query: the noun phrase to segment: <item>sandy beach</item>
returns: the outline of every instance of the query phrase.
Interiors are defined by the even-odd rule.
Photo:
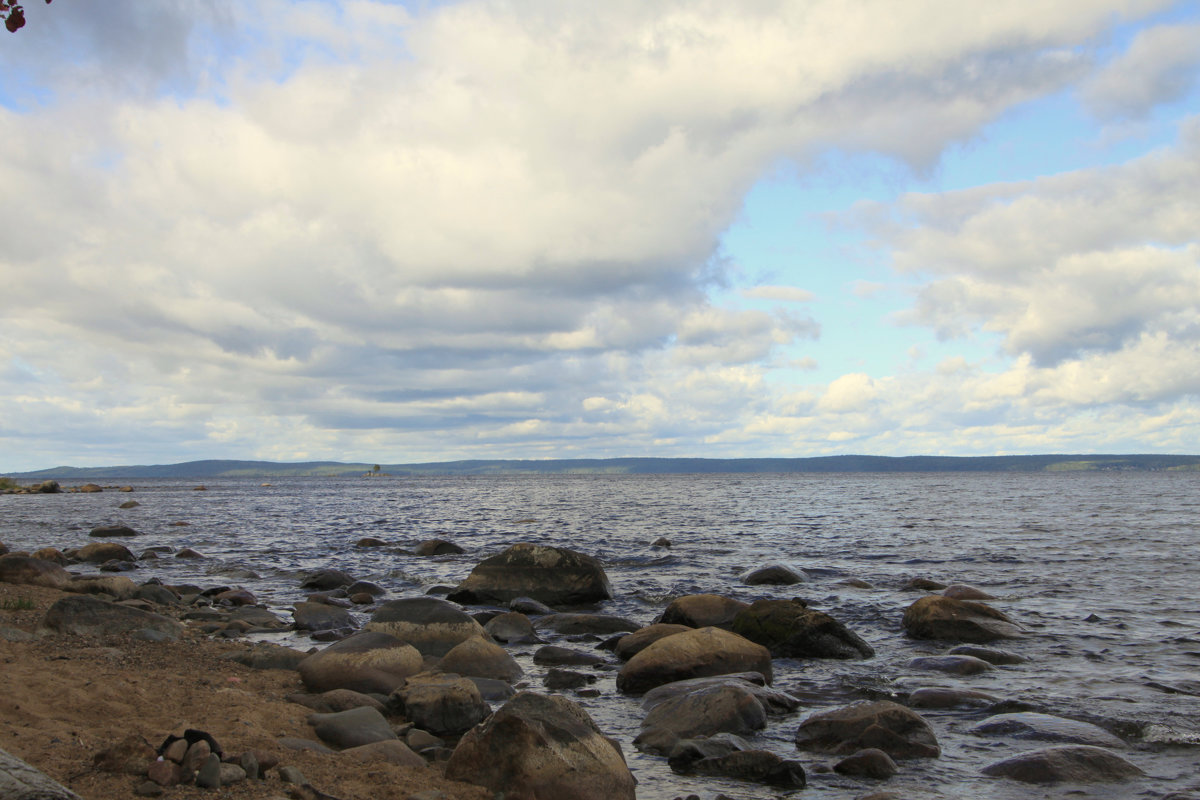
[[[380,761],[362,762],[346,756],[294,750],[279,744],[281,736],[317,740],[306,720],[311,710],[285,699],[286,695],[304,690],[295,671],[249,669],[222,656],[250,646],[244,642],[209,639],[190,629],[178,642],[154,643],[118,636],[100,639],[74,636],[41,636],[28,641],[11,641],[0,635],[0,747],[34,766],[88,800],[127,800],[146,777],[105,772],[93,766],[94,756],[127,737],[138,736],[156,748],[171,732],[185,727],[207,731],[231,754],[257,749],[278,756],[281,765],[297,766],[315,790],[341,800],[403,800],[427,791],[441,800],[486,800],[491,794],[482,788],[443,779],[438,766],[423,768],[403,767]],[[47,608],[64,593],[52,589],[0,583],[0,628],[34,633]],[[181,785],[164,790],[168,798],[276,798],[301,795],[271,770],[263,780],[248,780],[213,791]]]

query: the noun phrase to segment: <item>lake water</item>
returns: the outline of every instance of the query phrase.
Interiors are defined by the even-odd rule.
[[[208,480],[206,492],[182,481],[133,481],[135,493],[0,496],[0,539],[14,549],[83,546],[92,526],[121,522],[142,534],[124,543],[137,553],[155,545],[195,548],[207,557],[200,562],[167,558],[144,562],[131,578],[246,586],[282,616],[303,595],[298,582],[307,571],[333,566],[385,586],[391,598],[422,594],[435,585],[455,585],[482,558],[520,541],[569,547],[602,559],[617,597],[601,609],[648,625],[676,595],[710,592],[745,599],[798,596],[844,623],[874,646],[877,656],[867,661],[777,660],[775,685],[804,699],[802,711],[772,721],[754,742],[806,765],[810,784],[799,796],[834,800],[886,789],[911,798],[1161,797],[1173,791],[1200,790],[1200,746],[1145,741],[1167,728],[1171,740],[1199,739],[1200,683],[1200,473],[1112,473],[561,476],[293,479]],[[836,758],[796,751],[792,736],[806,714],[865,698],[895,697],[929,685],[974,687],[1049,713],[1097,722],[1127,739],[1126,756],[1150,776],[1111,786],[1044,788],[984,777],[979,769],[994,761],[1041,745],[1009,738],[979,738],[965,731],[988,714],[984,710],[926,712],[943,748],[942,758],[901,762],[901,773],[884,784],[815,771]],[[972,584],[998,597],[990,602],[1030,630],[1028,638],[1000,644],[1030,661],[962,679],[908,669],[912,657],[944,652],[945,645],[906,639],[899,624],[904,609],[920,595],[900,590],[914,576]],[[601,697],[580,700],[603,730],[621,742],[645,800],[725,793],[734,798],[774,797],[778,791],[741,782],[677,776],[660,757],[641,755],[631,746],[643,714],[636,700],[617,694],[612,671],[600,678]],[[778,562],[804,570],[811,580],[791,587],[746,586],[738,578],[746,569]],[[467,555],[423,559],[403,552],[421,540],[447,538],[466,548]],[[513,647],[532,687],[539,688],[544,670],[531,664],[532,646]],[[365,535],[387,540],[388,548],[355,548]],[[874,588],[852,588],[839,582],[859,578]],[[660,536],[672,541],[669,551],[650,546]],[[125,511],[116,506],[131,498],[141,505]]]

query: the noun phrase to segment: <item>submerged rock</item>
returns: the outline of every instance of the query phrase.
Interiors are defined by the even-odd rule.
[[[1009,736],[1015,738],[1089,745],[1110,748],[1124,747],[1125,743],[1112,733],[1094,724],[1035,712],[1019,712],[994,715],[973,726],[968,732],[981,736]]]
[[[1140,768],[1115,753],[1100,747],[1081,745],[1065,745],[1028,752],[990,764],[982,770],[983,774],[994,777],[1003,777],[1027,783],[1041,784],[1114,782],[1146,774]]]
[[[742,581],[748,585],[793,585],[808,580],[808,576],[784,565],[775,564],[766,566],[749,571],[742,576]]]
[[[890,701],[860,701],[843,707],[814,714],[802,721],[795,735],[796,746],[800,749],[835,754],[852,754],[860,750],[874,748],[882,750],[895,759],[924,757],[935,758],[940,755],[940,748],[933,730],[921,716],[910,709]]]

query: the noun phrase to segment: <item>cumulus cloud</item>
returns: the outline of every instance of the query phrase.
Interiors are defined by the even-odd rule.
[[[1085,82],[1082,88],[1083,99],[1095,114],[1102,117],[1143,117],[1157,106],[1182,99],[1196,84],[1200,68],[1200,24],[1178,24],[1152,27],[1139,33],[1125,52]]]
[[[19,404],[29,426],[67,450],[90,429],[96,441],[187,441],[196,452],[242,442],[246,451],[280,456],[279,436],[306,452],[348,457],[374,446],[425,457],[552,452],[559,447],[626,455],[669,442],[711,441],[773,413],[767,370],[780,350],[818,335],[819,321],[783,307],[766,311],[721,307],[709,292],[732,282],[718,248],[748,189],[782,158],[802,163],[830,147],[880,153],[925,170],[943,150],[1019,103],[1065,88],[1089,67],[1079,47],[1114,23],[1165,7],[1165,0],[1073,0],[1031,10],[1025,2],[993,2],[986,11],[947,0],[866,3],[850,14],[842,2],[613,2],[584,9],[548,0],[459,2],[412,14],[389,2],[136,3],[70,5],[38,35],[91,43],[43,76],[46,95],[0,106],[0,179],[24,210],[1,252],[0,392]],[[901,234],[883,231],[901,268],[941,271],[917,304],[914,320],[947,331],[980,326],[1003,330],[1012,351],[1052,362],[1085,347],[1110,348],[1190,323],[1183,301],[1195,217],[1184,195],[1197,163],[1182,149],[1122,169],[904,201],[898,210],[915,221]],[[1057,270],[1039,289],[1069,290],[1101,260],[1106,279],[1092,289],[1095,308],[1049,323],[1044,311],[1016,312],[1032,285],[994,277],[1007,271]],[[876,381],[848,375],[812,395],[831,414],[861,413],[882,395]],[[749,288],[744,297],[796,304],[814,300],[798,287]],[[1136,300],[1126,314],[1106,320],[1100,309],[1114,295]],[[1012,236],[1030,218],[1056,236]],[[1146,241],[1182,250],[1139,257]],[[1160,283],[1133,293],[1134,274]]]

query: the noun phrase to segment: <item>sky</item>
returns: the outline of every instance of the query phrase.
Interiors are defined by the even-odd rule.
[[[25,29],[0,38],[0,474],[50,467],[172,463],[207,458],[402,463],[480,458],[801,457],[841,454],[1200,453],[1200,3],[1171,0],[909,0],[607,0],[336,1],[228,0],[27,0]]]

